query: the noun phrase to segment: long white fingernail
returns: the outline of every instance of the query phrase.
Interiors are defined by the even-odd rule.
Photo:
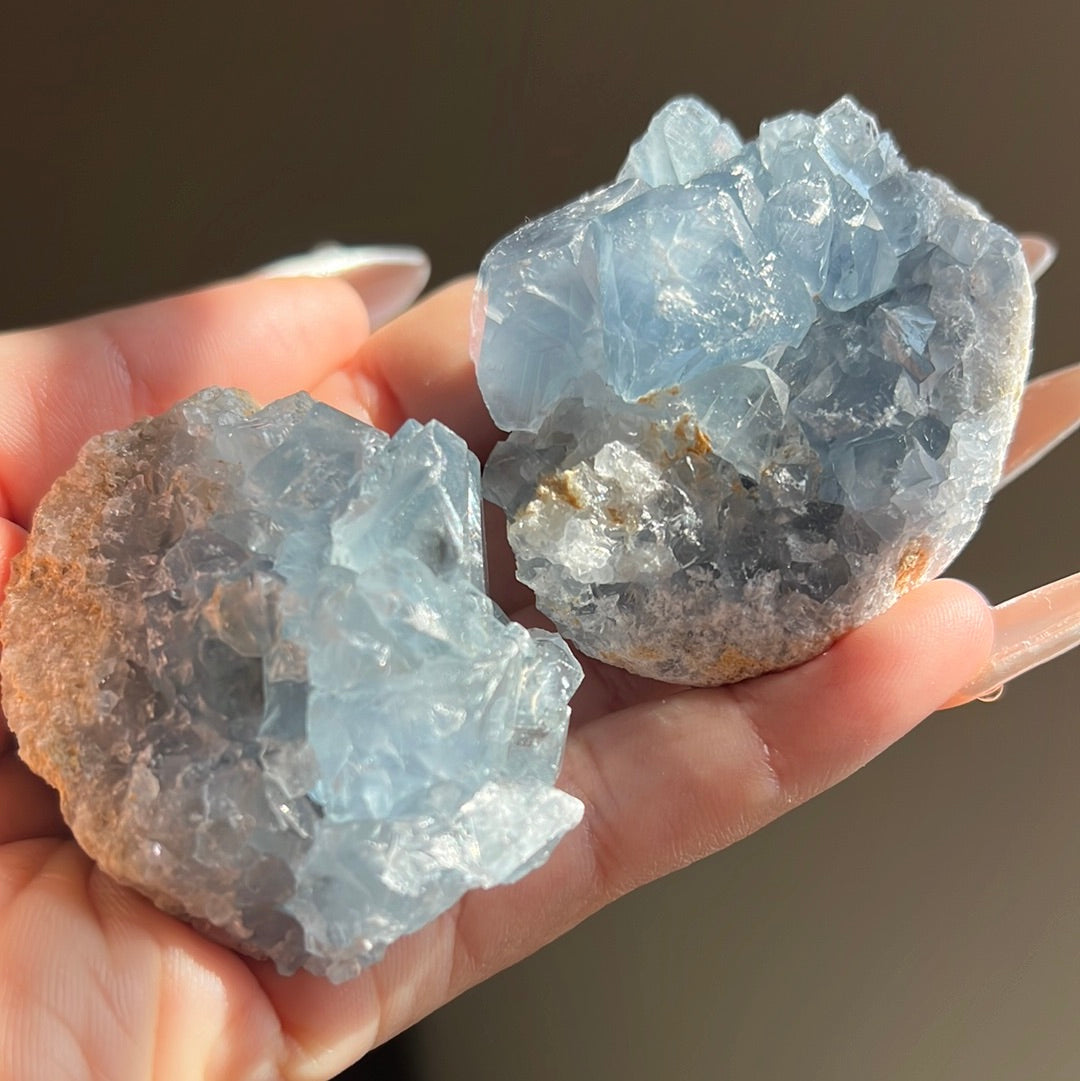
[[[1021,408],[998,486],[999,490],[1022,474],[1080,428],[1080,363],[1044,375],[1028,384],[1024,392]]]
[[[1055,262],[1058,251],[1057,245],[1049,238],[1037,235],[1027,235],[1019,237],[1032,281],[1037,282]]]
[[[977,699],[990,700],[1005,683],[1043,664],[1080,645],[1080,572],[999,605],[993,609],[995,635],[992,653],[984,669],[960,691],[951,704]]]
[[[372,329],[378,328],[409,307],[422,292],[429,278],[431,268],[429,258],[421,249],[410,246],[345,246],[334,243],[318,245],[310,252],[277,260],[254,271],[253,277],[339,277],[349,282],[362,298],[367,308]]]

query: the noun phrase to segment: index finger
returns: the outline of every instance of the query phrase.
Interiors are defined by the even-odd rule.
[[[163,410],[197,390],[210,385],[236,386],[248,390],[257,400],[266,401],[322,382],[330,372],[353,360],[368,333],[367,313],[360,298],[344,281],[329,279],[287,279],[238,282],[50,327],[0,334],[0,516],[26,528],[37,502],[59,474],[71,465],[80,447],[94,434],[125,427],[140,418]]]
[[[469,312],[475,279],[467,277],[449,283],[376,332],[361,346],[352,364],[330,376],[315,392],[318,398],[345,385],[362,403],[374,423],[392,433],[408,417],[424,422],[435,418],[463,437],[482,462],[502,434],[492,423],[477,386],[475,367],[469,353]]]

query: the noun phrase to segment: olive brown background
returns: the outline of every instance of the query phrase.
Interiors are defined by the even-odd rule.
[[[1078,9],[1074,2],[738,3],[555,0],[547,4],[257,1],[177,4],[143,0],[26,4],[0,1],[0,328],[61,318],[235,274],[324,240],[418,243],[432,254],[436,282],[474,268],[488,245],[516,224],[608,179],[652,112],[674,92],[697,92],[751,134],[761,118],[796,108],[819,109],[848,91],[880,115],[912,162],[944,174],[1016,230],[1046,232],[1061,243],[1061,259],[1039,287],[1036,371],[1073,362],[1080,275]],[[1074,654],[1010,686],[1002,701],[938,715],[860,774],[741,844],[617,903],[538,955],[451,1004],[356,1074],[457,1081],[626,1079],[884,1081],[1058,1079],[1080,1078],[1080,845],[1079,661]],[[1078,569],[1080,440],[1075,440],[996,500],[981,531],[955,569],[997,601]]]

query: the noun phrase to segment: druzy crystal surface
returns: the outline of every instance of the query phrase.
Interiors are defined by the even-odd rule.
[[[646,675],[693,684],[723,683],[803,661],[947,565],[974,531],[997,480],[1017,411],[1029,354],[1033,297],[1019,242],[938,177],[907,168],[891,137],[849,97],[816,116],[793,114],[765,123],[751,142],[698,100],[682,97],[658,112],[613,183],[522,227],[496,245],[483,261],[474,309],[473,342],[480,385],[495,422],[513,434],[492,453],[485,475],[486,494],[506,510],[520,578],[535,590],[540,608],[588,653]]]
[[[335,980],[351,977],[395,939],[433,919],[469,889],[512,881],[540,864],[581,814],[580,801],[554,788],[578,666],[561,639],[505,621],[484,593],[478,466],[459,438],[437,423],[408,423],[392,438],[300,394],[260,410],[239,391],[203,391],[162,416],[92,441],[40,506],[26,552],[18,559],[3,613],[2,702],[28,764],[60,790],[66,817],[80,843],[108,872],[247,953],[272,958],[286,973],[301,966]]]

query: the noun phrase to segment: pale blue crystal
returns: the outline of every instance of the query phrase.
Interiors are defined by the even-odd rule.
[[[520,573],[558,627],[590,653],[649,675],[684,682],[718,682],[801,661],[948,563],[972,533],[996,482],[1018,405],[1029,352],[1033,297],[1018,241],[937,177],[908,169],[891,138],[849,97],[817,116],[794,114],[764,123],[756,140],[743,144],[731,126],[697,99],[680,98],[659,111],[612,184],[522,227],[495,246],[483,261],[474,309],[474,347],[481,390],[498,426],[514,433],[490,458],[486,493],[507,510]]]
[[[734,127],[717,116],[713,110],[696,98],[687,97],[676,100],[654,117],[645,135],[631,147],[626,161],[617,176],[616,180],[639,179],[651,187],[686,183],[707,173],[715,172],[741,149],[742,143]]]
[[[554,788],[579,667],[560,638],[507,621],[485,594],[478,465],[461,439],[441,425],[409,422],[392,438],[300,394],[259,410],[239,391],[205,391],[158,418],[92,442],[39,510],[22,573],[11,586],[5,612],[4,703],[25,755],[45,754],[76,837],[110,872],[248,953],[272,958],[286,973],[302,966],[341,981],[379,957],[388,944],[447,910],[469,889],[513,881],[541,863],[582,814],[580,801]],[[60,565],[76,593],[57,598],[32,571]],[[97,612],[108,633],[99,636],[80,608]]]

